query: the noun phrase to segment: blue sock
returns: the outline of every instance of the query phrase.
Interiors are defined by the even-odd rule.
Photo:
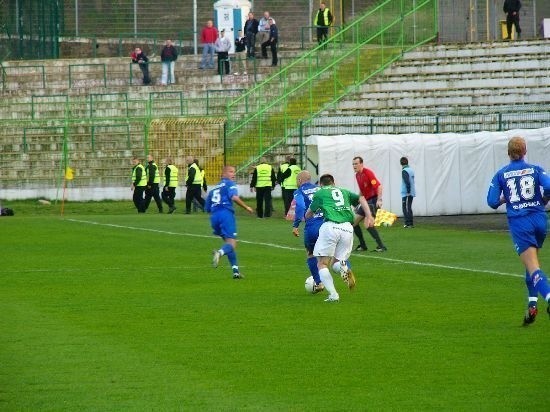
[[[550,300],[550,285],[548,284],[548,280],[544,272],[540,268],[533,273],[531,277],[534,287],[539,294],[546,300]]]
[[[238,266],[236,253],[234,251],[232,247],[231,250],[227,255],[228,259],[232,267],[237,266]]]
[[[526,269],[525,276],[525,280],[526,286],[528,290],[528,306],[531,307],[536,307],[537,305],[538,294],[536,289],[533,284],[532,279],[528,271]]]
[[[224,255],[228,255],[230,253],[234,250],[232,245],[227,243],[225,243],[222,247],[221,249],[224,253]]]
[[[321,283],[321,281],[318,270],[317,263],[317,259],[314,257],[308,257],[306,262],[310,272],[315,282],[315,284],[317,284]]]

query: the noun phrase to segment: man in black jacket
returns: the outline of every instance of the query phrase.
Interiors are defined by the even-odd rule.
[[[514,25],[515,27],[518,39],[520,38],[521,33],[521,29],[519,23],[519,12],[521,8],[521,4],[520,0],[505,0],[503,8],[503,11],[507,14],[506,18],[507,30],[507,34],[506,41],[511,39],[512,26]]]
[[[255,49],[256,35],[258,32],[258,26],[259,22],[254,17],[254,13],[250,12],[246,21],[244,25],[244,32],[246,40],[247,58],[255,58]]]
[[[267,49],[268,45],[271,49],[272,57],[272,62],[271,66],[277,66],[278,60],[277,53],[278,33],[278,29],[274,22],[272,18],[269,18],[268,22],[269,28],[269,39],[263,43],[262,42],[261,48],[262,54],[262,58],[266,59],[268,58],[267,53]]]

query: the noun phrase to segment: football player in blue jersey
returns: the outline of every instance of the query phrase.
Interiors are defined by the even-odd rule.
[[[295,219],[294,217],[292,232],[294,236],[299,237],[299,227],[302,220],[305,220],[304,234],[304,245],[306,250],[307,258],[306,262],[315,283],[313,293],[317,293],[324,290],[324,286],[320,278],[317,262],[317,258],[313,254],[314,247],[319,235],[319,230],[324,221],[323,212],[315,212],[311,218],[305,219],[305,214],[309,207],[312,201],[314,193],[319,190],[319,186],[311,183],[311,175],[309,171],[305,170],[299,172],[296,178],[298,187],[295,191],[293,195],[295,202]],[[346,283],[351,290],[355,285],[355,279],[353,273]],[[339,262],[335,262],[333,267],[336,272],[341,272],[341,267]],[[351,267],[348,260],[347,267]]]
[[[221,237],[225,243],[220,249],[213,251],[213,258],[212,262],[214,267],[218,266],[220,258],[225,255],[227,256],[232,269],[232,273],[233,279],[240,279],[243,277],[239,270],[235,249],[237,245],[237,236],[235,214],[233,201],[249,213],[253,214],[253,209],[244,203],[238,194],[238,188],[234,181],[236,172],[235,167],[231,166],[223,166],[221,181],[210,190],[205,203],[205,209],[210,215],[211,226],[214,234]]]
[[[525,281],[529,296],[528,308],[524,318],[524,325],[529,325],[535,321],[537,313],[537,302],[539,293],[548,303],[550,299],[550,287],[546,274],[541,270],[538,257],[538,253],[544,242],[547,232],[547,217],[544,209],[550,195],[550,178],[540,166],[529,164],[523,159],[527,152],[525,140],[520,136],[510,138],[508,145],[508,155],[510,159],[510,163],[498,171],[492,179],[487,196],[487,203],[491,208],[496,209],[502,204],[506,204],[507,215],[510,232],[516,251],[525,267]],[[546,309],[550,316],[550,304]]]

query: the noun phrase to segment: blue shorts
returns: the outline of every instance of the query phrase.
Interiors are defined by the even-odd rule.
[[[213,230],[213,234],[222,237],[223,239],[230,238],[234,239],[237,237],[236,224],[234,213],[226,209],[223,209],[212,214],[210,217],[211,226]]]
[[[314,247],[319,235],[319,230],[323,222],[323,219],[316,219],[311,222],[306,222],[304,233],[304,245],[306,250],[311,254],[313,253]]]
[[[547,232],[547,218],[546,213],[536,213],[531,215],[509,218],[508,220],[510,232],[516,251],[518,255],[522,253],[530,247],[535,247],[538,249],[542,248]]]

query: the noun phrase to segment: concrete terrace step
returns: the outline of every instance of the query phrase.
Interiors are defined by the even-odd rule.
[[[545,40],[531,40],[527,41],[478,43],[466,43],[438,45],[428,45],[416,50],[408,52],[404,55],[405,60],[414,60],[421,61],[425,59],[470,58],[474,57],[491,58],[491,56],[507,56],[537,54],[545,54],[550,53],[550,44]]]
[[[519,88],[533,88],[546,87],[550,86],[550,77],[546,76],[539,76],[535,77],[508,77],[486,78],[476,78],[472,79],[459,77],[451,79],[424,79],[420,77],[414,80],[408,80],[385,82],[380,81],[373,84],[368,84],[361,87],[361,91],[357,93],[362,99],[365,94],[380,92],[392,92],[401,93],[409,91],[449,91],[466,89],[470,91],[473,89],[485,90],[492,89],[497,93],[504,88],[508,89]]]
[[[11,61],[3,63],[4,71],[0,90],[5,95],[27,94],[44,90],[49,90],[48,94],[71,93],[84,93],[88,90],[102,88],[113,88],[126,89],[134,86],[141,85],[142,76],[138,66],[131,64],[129,58],[106,58],[102,59],[78,59],[22,61]],[[235,83],[250,85],[273,73],[277,68],[271,67],[271,60],[256,59],[255,64],[251,61],[247,62],[249,75],[236,78],[217,75],[215,70],[199,70],[200,56],[183,56],[176,63],[175,71],[176,75],[176,84],[184,84],[187,89],[205,90],[209,84],[220,85]],[[287,64],[301,54],[301,49],[280,52],[280,66]],[[161,71],[160,62],[152,60],[150,70],[153,83],[160,84],[160,75]],[[239,62],[232,62],[233,72],[239,66]]]
[[[379,95],[359,100],[349,100],[340,102],[336,107],[335,110],[359,111],[365,113],[383,113],[389,110],[411,111],[410,112],[426,110],[436,111],[440,108],[470,109],[474,110],[476,106],[480,105],[496,107],[500,105],[513,104],[541,104],[550,103],[548,96],[550,88],[532,93],[506,93],[496,96],[492,94],[480,95],[477,90],[475,94],[469,95],[443,96],[413,96],[407,97],[403,96],[391,98]]]
[[[499,72],[513,72],[517,74],[524,70],[550,70],[550,61],[545,57],[540,57],[537,59],[524,58],[509,62],[496,61],[486,62],[461,62],[441,64],[430,64],[428,61],[423,64],[405,65],[400,62],[392,66],[385,71],[386,74],[391,75],[428,74],[437,74],[444,75],[448,73]]]

